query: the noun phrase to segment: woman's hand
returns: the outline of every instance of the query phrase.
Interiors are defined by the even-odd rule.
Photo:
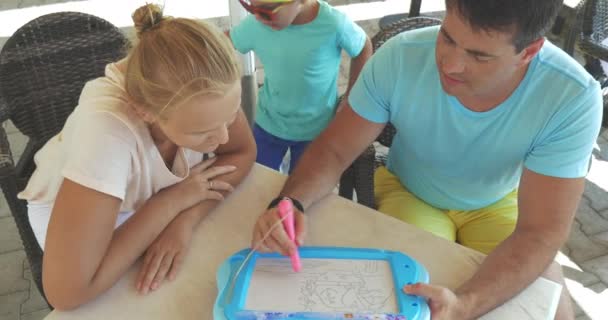
[[[211,158],[200,163],[190,169],[190,175],[182,181],[163,190],[163,192],[170,192],[174,194],[171,197],[173,203],[179,203],[180,206],[179,211],[181,212],[205,200],[223,200],[225,196],[219,191],[229,192],[233,191],[233,186],[217,177],[223,175],[236,171],[236,167],[231,165],[217,166],[211,166],[217,158]]]
[[[178,216],[170,223],[148,248],[145,253],[141,268],[137,277],[136,286],[137,291],[142,294],[146,294],[157,289],[165,279],[174,280],[183,262],[189,247],[192,235],[192,225]]]

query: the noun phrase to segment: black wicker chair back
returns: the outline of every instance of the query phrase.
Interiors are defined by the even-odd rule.
[[[76,106],[82,89],[87,81],[103,75],[106,64],[119,60],[125,55],[128,42],[120,30],[105,20],[88,14],[73,12],[58,12],[39,17],[29,22],[20,28],[7,40],[0,53],[0,122],[11,121],[17,129],[29,139],[26,148],[15,165],[4,126],[0,127],[0,185],[15,221],[21,237],[31,269],[34,280],[42,294],[43,293],[41,281],[42,251],[35,238],[29,223],[26,201],[18,200],[16,196],[25,186],[35,167],[33,156],[47,141],[61,130],[68,116]]]
[[[601,60],[608,62],[608,46],[602,43],[608,36],[608,0],[585,0],[580,2],[576,9],[576,16],[572,27],[570,28],[565,40],[564,49],[568,54],[574,56],[576,44],[583,55],[585,60],[585,68],[599,81],[602,88],[604,111],[604,115],[602,123],[603,126],[608,126],[608,76],[604,71],[600,64]]]

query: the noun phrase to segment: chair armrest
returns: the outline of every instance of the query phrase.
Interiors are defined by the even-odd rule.
[[[374,183],[375,161],[375,149],[373,145],[370,145],[353,163],[352,167],[354,176],[354,189],[356,193],[358,203],[373,209],[376,208],[374,197]]]
[[[0,177],[9,176],[14,173],[15,168],[9,141],[6,132],[3,127],[0,130]]]
[[[374,203],[373,177],[375,165],[375,148],[371,144],[343,173],[340,180],[339,191],[339,195],[350,200],[354,200],[354,192],[356,192],[356,198],[357,202],[371,208],[375,208]]]

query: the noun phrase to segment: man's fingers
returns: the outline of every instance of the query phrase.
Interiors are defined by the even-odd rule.
[[[261,221],[263,228],[261,229],[262,233],[261,237],[262,236],[261,240],[263,244],[267,247],[273,252],[282,252],[281,244],[274,238],[272,234],[275,230],[273,227],[273,221],[265,218]]]
[[[298,246],[302,246],[303,245],[306,234],[306,217],[301,213],[296,211],[295,214],[295,226],[296,238],[296,242]]]
[[[263,231],[260,230],[260,226],[258,224],[255,228],[252,240],[251,248],[256,251],[266,253],[271,252],[271,251],[262,241],[263,235]]]
[[[412,285],[407,285],[403,287],[403,291],[407,294],[420,296],[424,297],[428,299],[436,300],[442,296],[444,292],[442,287],[421,283],[417,283]]]
[[[257,221],[252,241],[252,248],[254,248],[261,252],[265,252],[270,251],[279,253],[284,255],[288,255],[297,248],[293,242],[288,236],[279,217],[277,210],[270,210],[263,214]],[[300,236],[303,236],[303,230],[299,229]]]
[[[251,248],[252,250],[256,250],[259,242],[261,238],[259,234],[260,234],[259,229],[259,224],[256,220],[256,224],[255,224],[252,236],[251,244]]]
[[[277,252],[285,256],[289,256],[292,251],[296,249],[295,248],[294,242],[288,239],[287,242],[285,242],[275,238],[274,234],[271,233],[271,236],[268,238],[273,240],[279,248],[274,252]]]
[[[278,244],[281,249],[276,251],[284,255],[289,255],[292,251],[296,249],[294,242],[290,239],[285,230],[277,212],[273,211],[271,214],[274,219],[270,220],[272,230],[269,238],[272,238]]]

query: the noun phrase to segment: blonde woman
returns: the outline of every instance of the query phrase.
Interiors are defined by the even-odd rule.
[[[28,201],[28,214],[38,240],[44,250],[43,283],[47,299],[56,309],[71,309],[93,299],[112,286],[140,256],[144,257],[135,285],[142,294],[157,289],[165,279],[174,279],[187,252],[193,228],[241,181],[251,168],[256,156],[256,147],[240,105],[240,73],[230,42],[222,33],[205,24],[187,19],[163,17],[161,9],[155,5],[146,5],[136,10],[133,17],[139,40],[125,59],[107,66],[105,76],[89,82],[84,88],[78,105],[68,119],[62,132],[48,142],[36,155],[37,168],[20,197]],[[205,160],[208,153],[213,153],[215,157]]]

